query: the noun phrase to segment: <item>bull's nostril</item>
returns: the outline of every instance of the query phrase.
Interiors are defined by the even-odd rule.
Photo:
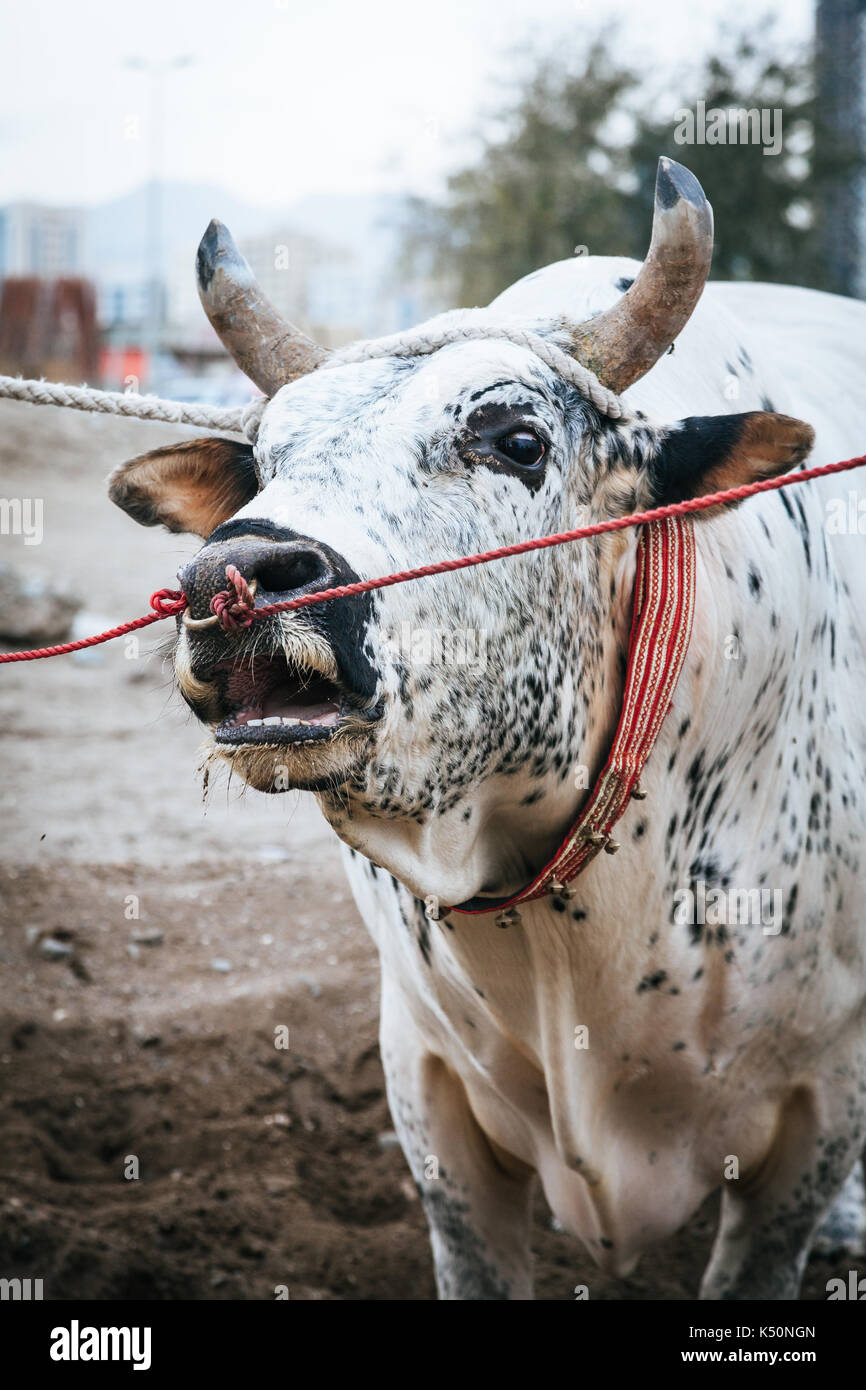
[[[254,567],[254,574],[262,588],[275,593],[291,592],[328,579],[331,572],[325,558],[313,549],[299,549],[290,551],[275,551],[257,562]]]
[[[198,555],[179,572],[179,579],[191,606],[190,617],[198,620],[208,617],[212,598],[226,588],[226,566],[234,566],[249,584],[257,581],[260,604],[287,598],[299,592],[330,588],[341,582],[340,575],[349,572],[346,563],[326,547],[306,538],[280,539],[256,535],[232,534],[223,539],[218,531]],[[273,523],[228,523],[224,530],[245,525],[273,530]]]

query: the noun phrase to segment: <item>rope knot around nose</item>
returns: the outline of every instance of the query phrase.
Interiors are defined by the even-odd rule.
[[[255,592],[257,585],[256,580],[250,585],[234,564],[227,564],[225,572],[228,583],[226,589],[220,591],[211,599],[210,606],[211,612],[226,632],[236,631],[247,628],[252,624],[255,610]]]

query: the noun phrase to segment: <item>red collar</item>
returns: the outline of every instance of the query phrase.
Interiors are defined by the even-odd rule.
[[[519,920],[518,905],[552,894],[570,897],[568,886],[602,849],[613,855],[619,847],[610,834],[632,799],[643,799],[639,778],[670,706],[688,648],[693,622],[695,595],[695,553],[693,525],[689,517],[670,517],[643,525],[638,538],[632,621],[622,712],[607,762],[584,808],[559,850],[537,877],[515,895],[497,900],[475,897],[447,911],[475,915],[499,911],[502,927]]]

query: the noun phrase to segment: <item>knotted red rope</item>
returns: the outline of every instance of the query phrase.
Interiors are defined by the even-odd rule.
[[[225,572],[229,587],[213,596],[210,605],[211,613],[218,618],[221,625],[226,632],[235,631],[249,627],[253,620],[255,609],[254,592],[247,581],[234,565],[228,563]]]
[[[751,496],[866,466],[865,455],[778,477],[766,479],[699,497],[489,551],[423,566],[379,578],[356,582],[277,603],[255,607],[252,590],[234,566],[227,566],[226,574],[230,587],[216,595],[211,603],[212,612],[226,631],[248,627],[253,620],[391,586],[621,530],[672,517],[683,517],[727,503],[741,501]],[[0,664],[37,659],[73,652],[103,643],[171,616],[179,616],[189,605],[182,591],[163,589],[152,595],[150,601],[153,612],[97,635],[76,641],[40,649],[0,653]]]

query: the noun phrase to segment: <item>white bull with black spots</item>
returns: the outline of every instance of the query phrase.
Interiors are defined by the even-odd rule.
[[[696,519],[697,607],[686,667],[642,781],[649,799],[631,806],[618,826],[621,853],[594,859],[567,898],[531,902],[505,931],[494,915],[429,917],[425,906],[515,894],[554,854],[605,758],[620,711],[637,540],[634,530],[258,621],[239,637],[179,623],[175,665],[180,692],[211,731],[211,753],[261,791],[311,788],[341,841],[355,898],[382,957],[381,1050],[393,1119],[429,1219],[439,1294],[448,1299],[530,1298],[530,1203],[536,1176],[554,1213],[607,1270],[622,1274],[721,1188],[721,1224],[700,1292],[704,1298],[793,1298],[821,1222],[850,1247],[862,1235],[857,1167],[866,1134],[866,958],[862,900],[866,774],[862,539],[827,524],[827,498],[848,497],[839,481],[789,488]],[[141,522],[201,534],[206,543],[180,576],[194,619],[204,618],[231,562],[256,587],[259,604],[559,531],[691,495],[863,451],[866,440],[866,306],[823,294],[774,286],[704,285],[711,247],[711,211],[688,171],[662,160],[648,261],[583,256],[545,268],[509,289],[488,310],[488,323],[525,326],[583,360],[629,407],[620,420],[604,414],[529,348],[497,337],[453,343],[427,355],[326,366],[327,353],[275,315],[221,225],[212,223],[198,254],[201,299],[229,350],[269,397],[254,448],[225,440],[194,441],[135,459],[114,472],[110,496]],[[462,323],[459,310],[436,321],[436,331]]]

